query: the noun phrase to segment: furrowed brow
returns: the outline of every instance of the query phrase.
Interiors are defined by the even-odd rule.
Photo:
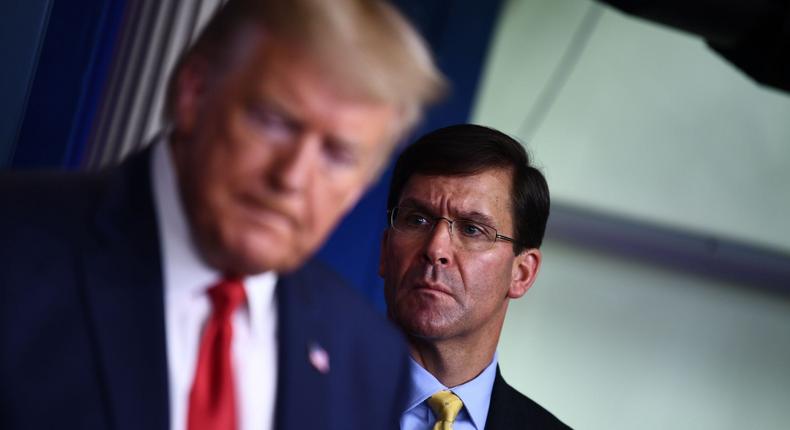
[[[458,218],[476,222],[482,224],[493,227],[495,226],[495,221],[492,217],[487,214],[477,211],[469,211],[467,212],[457,212]]]
[[[433,215],[432,210],[423,202],[411,197],[409,197],[399,202],[398,206],[404,207],[408,207],[416,209],[429,215]]]

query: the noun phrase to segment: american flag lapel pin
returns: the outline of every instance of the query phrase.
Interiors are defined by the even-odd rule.
[[[327,374],[330,369],[330,358],[328,352],[317,343],[315,342],[310,342],[308,345],[308,358],[311,364],[319,373],[323,374]]]

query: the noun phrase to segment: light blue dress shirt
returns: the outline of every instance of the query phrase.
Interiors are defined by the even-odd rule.
[[[458,415],[453,425],[453,430],[483,430],[486,423],[492,389],[496,374],[498,358],[496,352],[494,357],[489,365],[475,378],[461,385],[454,387],[446,387],[431,374],[411,358],[410,363],[411,390],[408,397],[408,406],[405,412],[401,415],[400,426],[401,430],[431,430],[436,419],[426,400],[438,391],[450,390],[462,400],[464,406]]]

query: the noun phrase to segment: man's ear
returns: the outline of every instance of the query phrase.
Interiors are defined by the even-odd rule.
[[[210,66],[204,58],[198,56],[194,56],[185,60],[177,73],[176,82],[176,89],[174,97],[173,116],[174,124],[177,132],[189,136],[199,122],[200,109],[205,100],[209,87]]]
[[[385,274],[386,265],[386,261],[385,252],[387,248],[387,243],[389,239],[389,228],[386,228],[383,233],[380,248],[380,253],[379,268],[378,273],[380,277],[384,278]]]
[[[506,297],[513,299],[519,298],[523,296],[533,284],[537,276],[542,259],[542,255],[539,249],[535,248],[531,248],[524,251],[520,254],[516,256],[513,263],[511,284]]]

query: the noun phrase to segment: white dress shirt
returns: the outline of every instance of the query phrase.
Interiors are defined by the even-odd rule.
[[[485,428],[496,371],[498,356],[496,352],[491,362],[477,377],[461,385],[454,387],[446,387],[431,374],[414,360],[410,358],[410,368],[411,388],[408,399],[408,407],[401,417],[400,426],[401,430],[429,430],[433,428],[436,418],[427,401],[429,397],[439,391],[450,390],[463,401],[463,407],[453,423],[453,430],[481,430]]]
[[[188,223],[182,205],[169,145],[166,139],[159,139],[154,145],[152,156],[152,186],[159,230],[163,275],[170,410],[170,429],[175,430],[186,430],[190,390],[193,382],[202,332],[211,312],[211,305],[206,290],[220,281],[222,274],[205,264],[199,256],[190,234]],[[273,271],[243,279],[248,303],[235,311],[233,318],[232,358],[239,430],[272,429],[273,424],[277,377],[277,361],[276,326],[277,311],[274,293],[277,276]]]

